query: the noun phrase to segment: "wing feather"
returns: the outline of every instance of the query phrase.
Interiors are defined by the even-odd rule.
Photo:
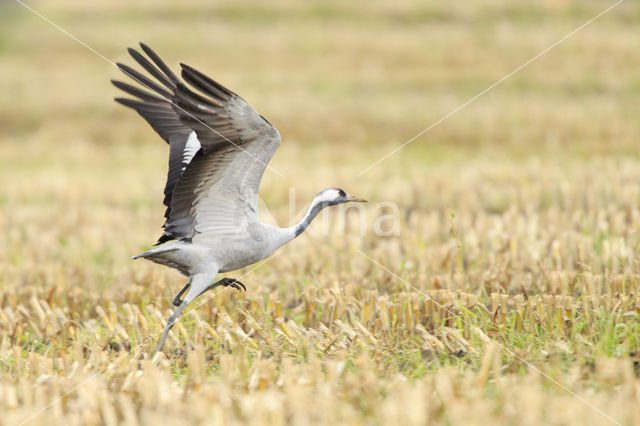
[[[192,67],[181,63],[182,82],[148,46],[141,44],[141,48],[151,61],[135,50],[129,49],[131,55],[159,84],[127,65],[117,64],[123,72],[151,91],[151,93],[123,82],[112,82],[115,86],[139,100],[116,98],[118,102],[136,110],[170,145],[169,169],[164,202],[167,207],[164,234],[158,242],[179,238],[185,240],[198,238],[204,241],[244,232],[249,223],[257,221],[257,196],[260,182],[267,165],[280,143],[280,136],[276,129],[238,95]]]

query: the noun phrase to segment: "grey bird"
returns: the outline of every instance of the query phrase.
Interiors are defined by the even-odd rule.
[[[335,187],[326,189],[316,195],[303,219],[296,225],[284,228],[261,223],[258,217],[257,202],[259,185],[268,163],[282,141],[278,131],[238,95],[188,65],[180,64],[182,80],[144,43],[139,45],[146,56],[132,48],[128,49],[131,56],[149,75],[144,74],[124,64],[117,64],[121,71],[148,90],[112,79],[114,85],[136,99],[116,98],[118,102],[137,111],[169,145],[169,167],[163,202],[166,207],[164,231],[155,248],[135,256],[131,259],[143,258],[175,269],[188,278],[188,282],[173,300],[176,310],[170,317],[156,351],[160,351],[176,319],[188,304],[203,293],[221,285],[246,290],[245,285],[229,277],[213,282],[218,274],[236,270],[259,261],[301,234],[323,208],[348,202],[365,202]]]

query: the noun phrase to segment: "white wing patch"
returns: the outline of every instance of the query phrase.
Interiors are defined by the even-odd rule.
[[[192,131],[189,135],[184,148],[182,160],[182,167],[181,172],[184,172],[185,168],[188,166],[195,155],[201,147],[201,145],[198,139],[195,131]]]

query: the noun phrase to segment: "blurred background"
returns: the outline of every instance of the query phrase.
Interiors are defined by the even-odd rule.
[[[620,5],[363,175],[358,173],[603,10],[606,2],[551,0],[537,2],[493,0],[468,2],[412,1],[241,1],[225,2],[33,1],[31,6],[106,58],[101,58],[14,1],[0,2],[0,195],[4,284],[39,281],[53,258],[57,267],[85,270],[88,265],[97,268],[84,278],[99,286],[114,280],[129,281],[127,257],[144,249],[158,237],[162,220],[161,196],[166,170],[167,145],[133,112],[111,101],[120,95],[108,80],[125,79],[110,61],[133,64],[125,49],[144,40],[177,70],[179,61],[196,67],[241,95],[278,128],[284,141],[270,165],[283,176],[267,171],[260,194],[280,225],[289,221],[289,187],[295,187],[296,212],[321,188],[336,185],[370,200],[371,210],[382,200],[397,203],[402,213],[443,211],[437,225],[445,239],[450,227],[449,213],[467,210],[500,214],[510,207],[526,208],[528,201],[543,207],[583,198],[585,181],[594,190],[629,183],[637,176],[637,150],[640,139],[640,40],[638,36],[639,4],[628,0]],[[512,185],[534,181],[533,190],[523,193]],[[409,236],[421,230],[403,222]]]
[[[7,424],[18,424],[56,402],[31,424],[203,423],[344,424],[603,424],[591,403],[624,424],[637,424],[640,339],[640,231],[640,1],[623,2],[379,164],[368,167],[615,3],[598,0],[355,1],[351,0],[210,1],[29,0],[27,4],[90,47],[83,46],[15,1],[0,0],[0,396],[0,409]],[[240,94],[281,131],[283,142],[263,179],[261,217],[287,226],[320,189],[336,185],[369,201],[364,216],[328,209],[327,232],[318,232],[321,221],[254,271],[250,268],[230,274],[246,284],[248,291],[204,295],[175,327],[155,364],[147,360],[172,308],[169,303],[186,280],[168,268],[128,258],[149,248],[161,233],[168,147],[138,115],[112,101],[119,93],[110,79],[127,80],[113,62],[134,63],[125,49],[145,41],[175,70],[184,61]],[[585,400],[551,385],[522,361],[530,362]],[[381,216],[391,214],[394,233],[373,232]]]

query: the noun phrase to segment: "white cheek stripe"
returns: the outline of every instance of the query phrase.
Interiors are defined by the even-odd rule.
[[[318,197],[317,196],[318,201],[330,201],[334,200],[339,197],[339,192],[336,190],[331,188],[324,191],[320,193]]]

